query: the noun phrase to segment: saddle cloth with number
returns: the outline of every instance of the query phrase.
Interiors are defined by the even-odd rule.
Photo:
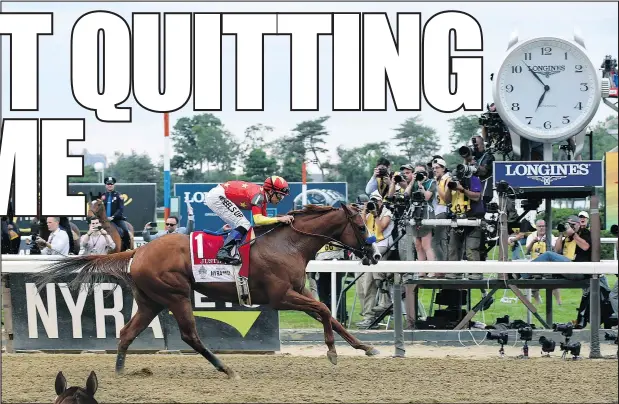
[[[242,242],[238,252],[240,255],[242,263],[240,267],[222,263],[216,257],[218,251],[223,245],[226,234],[216,233],[205,231],[195,231],[190,234],[190,246],[193,274],[196,282],[235,282],[235,275],[237,270],[239,276],[249,277],[250,253],[250,241],[254,239],[254,232],[251,228]]]

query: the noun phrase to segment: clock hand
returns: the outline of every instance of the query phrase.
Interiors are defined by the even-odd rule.
[[[523,62],[528,69],[534,76],[542,85],[546,86],[536,73],[523,61]]]
[[[545,95],[549,89],[549,87],[545,85],[544,92],[540,98],[537,106],[535,112],[539,108],[543,101],[545,97]]]

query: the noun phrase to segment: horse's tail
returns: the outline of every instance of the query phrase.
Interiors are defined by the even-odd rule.
[[[86,287],[87,293],[91,293],[94,284],[106,282],[112,279],[120,281],[133,289],[135,285],[128,271],[130,262],[135,252],[136,251],[131,250],[113,254],[78,256],[69,256],[51,264],[44,270],[39,272],[34,275],[34,282],[39,292],[47,283],[54,283],[58,280],[74,273],[78,273],[76,277],[68,283],[70,289],[75,290]]]

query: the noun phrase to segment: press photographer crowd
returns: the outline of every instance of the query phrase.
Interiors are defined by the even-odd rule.
[[[428,156],[426,161],[408,163],[395,167],[384,157],[377,159],[373,174],[367,183],[364,194],[358,196],[356,202],[360,207],[368,228],[377,237],[376,246],[384,260],[406,260],[406,225],[412,221],[413,251],[414,261],[486,261],[491,253],[498,259],[499,229],[499,211],[507,212],[509,243],[512,259],[540,262],[591,262],[591,236],[588,211],[584,210],[568,217],[566,223],[558,223],[555,234],[548,240],[545,220],[530,221],[516,211],[516,195],[506,182],[493,185],[493,163],[497,154],[502,155],[502,161],[512,150],[509,132],[496,112],[494,105],[490,105],[487,112],[480,117],[481,135],[472,137],[470,144],[459,147],[460,163],[451,168],[441,155]],[[381,320],[392,313],[392,286],[395,274],[377,273],[356,273],[356,290],[362,319],[355,324],[360,329],[379,328]],[[416,328],[451,328],[462,318],[458,290],[440,290],[434,303],[447,305],[447,310],[438,310],[445,318],[433,318],[433,323],[417,320]],[[606,276],[601,276],[602,321],[615,329],[617,323],[618,281],[611,287]],[[421,273],[407,276],[429,279],[461,279],[480,280],[485,278],[479,273]],[[329,277],[311,274],[316,296],[329,305],[330,288]],[[580,307],[574,309],[576,328],[584,328],[588,320],[588,290],[584,289]],[[423,219],[480,219],[478,226],[425,225]],[[524,274],[510,274],[508,278],[537,279],[560,278],[582,280],[591,276],[578,274],[548,275]],[[317,254],[317,259],[357,259],[353,256],[326,246]],[[523,209],[536,211],[540,203],[533,200],[524,202]],[[560,289],[554,289],[553,294],[558,305],[562,305]],[[532,296],[537,304],[541,304],[539,290],[532,290]],[[616,237],[617,229],[615,224],[611,232]],[[338,274],[338,287],[341,283],[342,274]],[[348,317],[349,313],[337,313],[342,317]],[[484,306],[487,310],[494,300]]]

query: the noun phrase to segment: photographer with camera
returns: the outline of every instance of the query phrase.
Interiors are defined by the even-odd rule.
[[[413,182],[414,173],[414,169],[412,165],[408,163],[402,165],[399,172],[395,172],[392,179],[387,196],[391,200],[396,195],[403,195],[405,190],[411,182]]]
[[[392,180],[391,181],[392,174],[390,171],[390,161],[383,157],[380,157],[377,162],[373,175],[368,182],[365,189],[366,194],[371,195],[374,191],[378,191],[382,198],[385,198],[387,196]]]
[[[460,219],[483,219],[485,214],[485,207],[482,198],[482,185],[479,178],[475,173],[477,168],[467,165],[459,164],[446,184],[449,190],[445,195],[445,202],[451,205],[450,216]],[[450,237],[448,251],[448,261],[461,261],[464,252],[468,261],[481,261],[482,229],[478,227],[452,227],[450,231]],[[462,274],[449,273],[445,275],[446,278],[453,279],[461,278]],[[469,279],[483,279],[483,274],[469,274]]]
[[[98,218],[90,219],[89,227],[89,231],[84,235],[81,238],[80,244],[84,251],[83,251],[82,255],[95,255],[108,254],[108,251],[116,249],[116,245],[112,238],[102,227]]]
[[[493,163],[495,159],[494,155],[486,151],[483,136],[478,135],[471,138],[471,145],[468,145],[460,147],[459,152],[460,156],[465,160],[464,164],[474,168],[474,174],[480,179],[482,186],[482,195],[485,203],[489,203],[493,197],[492,177],[493,173]],[[483,134],[485,128],[482,126],[482,132]]]
[[[380,254],[384,255],[392,242],[392,238],[391,234],[394,227],[394,223],[392,219],[393,214],[383,203],[383,198],[377,189],[370,196],[370,200],[365,203],[361,214],[369,232],[376,237],[375,245]],[[384,273],[377,273],[365,272],[359,280],[360,287],[357,288],[357,293],[362,305],[362,315],[364,319],[356,325],[360,328],[369,327],[372,323],[377,314],[385,310],[391,304],[387,300],[386,293],[379,293],[379,285],[387,279],[388,274]],[[378,305],[374,306],[378,294]]]
[[[410,195],[411,203],[411,209],[413,209],[413,218],[416,220],[435,218],[434,207],[434,202],[437,192],[437,188],[436,181],[428,178],[425,164],[417,164],[414,173],[414,180],[408,186],[405,191],[405,195]],[[432,226],[422,225],[420,223],[412,226],[412,234],[415,239],[415,246],[418,261],[434,261],[436,258],[432,246]],[[420,278],[426,275],[423,273],[419,273]]]
[[[440,158],[435,158],[432,162],[432,169],[437,186],[437,194],[435,199],[434,210],[436,219],[448,219],[448,208],[446,200],[446,193],[450,192],[447,186],[450,175],[446,167],[446,162]],[[441,261],[445,261],[447,257],[448,247],[448,228],[445,226],[435,226],[432,241],[432,248],[435,254],[436,260]],[[443,274],[436,274],[437,277],[441,277]]]

